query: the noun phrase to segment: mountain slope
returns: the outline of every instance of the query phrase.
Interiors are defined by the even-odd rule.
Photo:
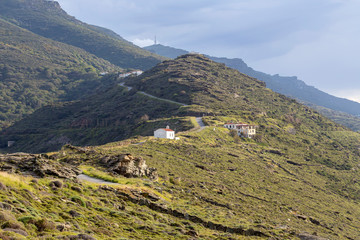
[[[306,85],[303,81],[299,80],[295,77],[284,77],[277,75],[271,75],[257,71],[247,66],[247,65],[243,60],[239,59],[217,58],[219,57],[206,56],[216,62],[223,63],[227,66],[238,70],[241,72],[265,82],[267,87],[278,93],[284,94],[293,98],[301,100],[302,102],[311,104],[312,106],[316,105],[331,109],[340,112],[333,115],[326,111],[322,112],[322,108],[318,108],[316,109],[328,117],[356,131],[360,130],[356,125],[360,124],[360,118],[358,117],[360,114],[360,103],[341,98],[336,97],[321,91],[313,87]],[[187,51],[157,44],[143,48],[163,56],[171,58],[175,58],[178,56],[188,53]],[[358,124],[348,124],[349,120],[346,118],[343,120],[335,116],[342,115],[341,111],[356,116],[352,118],[351,123],[355,120]]]
[[[280,118],[284,121],[289,121],[289,126],[296,125],[306,126],[308,121],[307,115],[314,115],[314,119],[320,123],[315,128],[328,125],[334,128],[340,127],[310,110],[282,95],[277,94],[266,88],[264,83],[227,67],[223,64],[216,63],[200,55],[190,55],[177,58],[175,61],[166,61],[136,77],[125,78],[126,84],[135,87],[129,91],[124,87],[116,86],[77,102],[52,106],[41,109],[27,118],[17,123],[3,132],[1,138],[3,147],[9,141],[18,141],[9,151],[20,151],[39,152],[58,149],[65,143],[71,143],[81,145],[95,145],[122,139],[137,135],[151,135],[154,128],[154,121],[165,126],[170,121],[169,117],[179,117],[213,115],[226,115],[233,114],[245,117],[251,121],[262,115]],[[149,97],[138,91],[189,105],[184,106]],[[175,119],[171,122],[178,122],[178,130],[188,129],[191,124]],[[301,116],[296,115],[301,108]],[[28,139],[32,139],[31,144]]]
[[[26,30],[0,19],[0,125],[0,129],[9,125],[16,120],[20,119],[23,115],[31,113],[40,107],[55,101],[74,100],[91,93],[99,86],[106,83],[100,75],[101,72],[120,71],[121,69],[104,60],[86,52],[81,49],[41,37]]]
[[[10,1],[0,1],[0,16],[8,21],[42,36],[71,45],[81,48],[97,56],[107,60],[114,64],[123,68],[148,69],[155,65],[164,58],[144,50],[126,41],[109,30],[84,23],[68,15],[63,11],[58,3],[54,1],[40,0],[29,0],[25,1],[19,0],[14,0]]]
[[[164,62],[138,76],[125,79],[127,85],[132,85],[133,89],[117,86],[90,98],[58,106],[44,108],[1,134],[2,140],[16,135],[20,138],[9,151],[21,150],[31,146],[45,145],[42,140],[52,135],[68,138],[68,142],[82,140],[83,145],[104,141],[112,141],[117,133],[127,131],[128,136],[140,135],[151,135],[153,129],[166,124],[187,130],[193,116],[201,116],[208,127],[185,131],[176,131],[180,140],[157,139],[147,136],[132,138],[102,146],[81,148],[67,146],[57,153],[45,154],[38,157],[38,163],[43,158],[49,158],[48,162],[72,165],[90,175],[122,183],[119,190],[98,188],[91,196],[92,189],[84,190],[84,199],[95,203],[89,207],[77,198],[68,207],[84,216],[77,224],[82,231],[102,239],[104,233],[87,220],[93,218],[95,214],[101,216],[99,226],[102,230],[105,225],[103,217],[122,222],[115,232],[113,224],[107,227],[113,239],[122,234],[132,239],[142,239],[145,235],[150,239],[164,238],[164,231],[171,233],[169,239],[190,239],[196,237],[202,239],[357,239],[359,235],[360,215],[358,204],[360,197],[359,171],[360,135],[350,131],[322,116],[312,109],[265,87],[264,83],[213,61],[201,55],[189,54],[170,61]],[[160,181],[138,180],[135,185],[131,180],[118,178],[108,166],[128,153],[145,161],[149,166],[157,168]],[[257,134],[253,139],[241,138],[222,126],[227,122],[243,122],[257,125]],[[61,211],[74,194],[69,186],[78,186],[75,181],[64,187],[64,192],[54,189],[50,199],[51,205],[60,206],[55,212]],[[39,218],[45,218],[53,222],[63,222],[71,218],[66,214],[48,214],[39,207],[33,208]],[[118,197],[125,202],[125,209],[114,210]],[[187,104],[186,106],[150,97],[139,90],[157,97]],[[33,237],[39,234],[39,229],[25,223]],[[98,125],[96,119],[105,116],[107,120]],[[71,234],[74,230],[76,222],[70,221]],[[41,131],[27,133],[31,126]],[[44,179],[41,185],[48,185],[50,180]],[[192,233],[184,231],[190,224]],[[52,229],[54,236],[62,234]],[[45,202],[46,193],[39,198]],[[17,217],[24,217],[24,213],[17,213]],[[58,124],[68,125],[66,130]],[[8,165],[3,169],[12,170]],[[36,189],[32,189],[36,194],[40,194]],[[134,220],[124,222],[124,218]]]
[[[153,127],[163,127],[170,123],[178,122],[178,130],[185,130],[192,127],[187,127],[188,123],[180,118],[174,119],[170,117],[177,115],[179,105],[153,99],[135,91],[129,91],[124,87],[116,85],[106,89],[101,89],[94,94],[79,101],[53,104],[40,109],[33,114],[16,123],[2,132],[0,136],[1,147],[4,147],[8,141],[16,141],[16,144],[8,150],[14,151],[33,152],[42,152],[58,150],[65,144],[70,143],[78,145],[96,145],[123,139],[143,133],[152,134]],[[165,118],[164,120],[154,121],[148,121],[160,118]],[[117,76],[113,76],[112,82],[116,81]]]

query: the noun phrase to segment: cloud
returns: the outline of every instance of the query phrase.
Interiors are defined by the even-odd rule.
[[[162,44],[221,57],[236,57],[243,58],[251,67],[270,73],[279,73],[283,75],[296,75],[304,81],[321,89],[347,88],[354,86],[360,88],[359,73],[360,67],[356,60],[360,54],[358,44],[360,40],[360,29],[357,25],[360,21],[358,11],[360,4],[359,0],[224,0],[220,1],[216,0],[151,0],[58,0],[64,9],[81,20],[112,29],[123,37],[141,46],[150,44],[155,35]]]
[[[134,38],[133,43],[136,45],[140,47],[142,47],[149,46],[154,44],[154,39],[135,39]]]
[[[315,37],[307,41],[301,42],[295,45],[289,50],[282,55],[260,60],[252,62],[252,65],[261,70],[271,73],[280,73],[284,75],[296,75],[301,79],[305,80],[308,84],[313,85],[323,90],[330,91],[333,89],[339,89],[360,88],[360,64],[356,60],[360,54],[359,44],[360,38],[360,30],[357,26],[360,19],[355,10],[360,8],[360,3],[350,2],[353,4],[345,4],[332,13],[333,21]],[[300,31],[299,35],[309,35]]]
[[[343,90],[336,89],[330,90],[329,93],[333,94],[340,97],[349,99],[360,103],[360,88],[358,89],[341,89]]]
[[[152,38],[155,34],[165,42],[176,47],[191,48],[197,48],[198,51],[210,54],[223,55],[234,57],[243,57],[247,59],[259,59],[268,58],[283,54],[299,42],[308,41],[307,36],[301,36],[294,34],[305,29],[313,33],[321,31],[327,24],[328,14],[339,6],[339,1],[323,0],[314,1],[310,0],[226,0],[222,1],[208,0],[191,1],[187,0],[178,1],[172,0],[105,0],[101,1],[87,0],[60,0],[61,4],[72,14],[82,19],[111,28],[124,37],[131,41],[138,39]],[[234,54],[243,54],[246,56],[239,56]]]

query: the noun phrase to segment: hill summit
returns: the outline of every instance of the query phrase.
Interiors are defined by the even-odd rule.
[[[16,145],[6,150],[37,152],[59,149],[63,144],[68,143],[79,145],[96,145],[127,138],[137,135],[152,135],[154,127],[159,126],[163,127],[171,123],[176,123],[177,130],[185,130],[191,128],[191,123],[186,120],[177,121],[176,118],[185,118],[193,116],[224,116],[235,115],[248,123],[265,124],[265,117],[278,119],[280,126],[288,126],[288,128],[321,129],[344,129],[314,111],[285,96],[273,92],[265,87],[265,83],[241,73],[222,64],[214,62],[202,55],[196,54],[187,54],[172,60],[164,61],[153,68],[136,77],[120,78],[113,80],[116,84],[107,90],[103,90],[87,98],[74,102],[63,104],[57,104],[43,108],[11,127],[2,132],[2,146],[6,145],[7,141],[17,141]],[[124,83],[129,87],[124,87],[120,82]]]
[[[50,205],[63,206],[67,203],[61,199],[71,199],[81,205],[71,205],[73,210],[84,215],[98,215],[116,222],[124,217],[134,219],[116,227],[104,221],[89,222],[65,220],[70,216],[43,213],[37,203],[29,206],[40,216],[52,222],[70,221],[71,233],[77,225],[84,232],[92,234],[102,239],[104,232],[98,228],[108,228],[113,239],[121,235],[137,240],[146,235],[153,239],[166,239],[164,232],[171,234],[168,239],[200,237],[198,238],[211,239],[357,239],[360,215],[357,207],[360,196],[359,174],[360,138],[359,134],[352,132],[322,116],[315,111],[267,88],[264,83],[198,54],[188,54],[162,63],[138,76],[114,79],[116,84],[90,97],[73,102],[44,107],[1,133],[1,141],[14,140],[14,145],[3,150],[42,152],[60,149],[62,144],[88,145],[109,144],[82,148],[68,146],[57,152],[30,157],[54,164],[61,163],[70,168],[69,164],[91,175],[121,183],[122,190],[103,188],[93,191],[85,187],[80,190],[87,201],[93,200],[94,205],[84,204],[70,193],[54,190]],[[130,154],[156,170],[160,179],[156,182],[139,179],[134,187],[131,182],[110,174],[107,163],[124,155]],[[255,136],[251,139],[243,137],[224,127],[224,123],[245,123],[257,127]],[[171,125],[179,140],[158,139],[151,136],[154,129]],[[30,227],[32,223],[24,222],[31,235],[37,236],[40,230]],[[114,204],[119,195],[124,202],[121,209],[116,209]],[[200,127],[194,118],[199,116],[207,127]],[[10,167],[4,165],[4,170],[11,171]],[[47,202],[47,194],[40,198]],[[98,199],[106,196],[107,202]],[[15,217],[25,217],[22,212]]]
[[[231,59],[222,57],[205,56],[216,62],[222,63],[231,68],[236,69],[245,74],[265,82],[268,88],[272,89],[274,91],[298,100],[320,112],[334,121],[339,123],[356,131],[360,131],[360,103],[355,102],[350,100],[333,96],[311,86],[300,80],[296,77],[291,77],[279,76],[278,74],[272,75],[257,71],[247,65],[242,59],[238,58]],[[190,52],[184,50],[158,44],[149,46],[143,48],[147,50],[165,57],[175,58],[181,55],[187,54]]]

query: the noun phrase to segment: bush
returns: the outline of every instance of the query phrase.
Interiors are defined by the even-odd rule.
[[[63,184],[61,181],[57,180],[56,180],[54,182],[53,180],[50,184],[49,183],[50,187],[62,188]]]
[[[71,201],[72,201],[79,204],[80,205],[84,207],[86,207],[86,203],[81,197],[77,196],[73,196],[72,198],[71,196]]]
[[[0,212],[0,223],[3,223],[9,221],[15,221],[16,219],[10,212],[6,211],[2,212]]]
[[[38,231],[50,231],[55,229],[56,228],[55,223],[44,218],[45,219],[41,219],[35,222],[35,225],[38,229]]]
[[[18,221],[23,223],[26,224],[30,223],[31,224],[35,224],[36,220],[37,219],[33,216],[26,216],[18,218]]]
[[[6,228],[15,229],[25,229],[24,225],[22,223],[15,221],[11,220],[6,222],[1,226],[2,229]]]
[[[175,185],[179,185],[181,181],[181,178],[179,177],[173,178],[175,177],[170,177],[169,182]]]

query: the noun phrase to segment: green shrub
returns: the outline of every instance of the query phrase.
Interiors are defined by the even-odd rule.
[[[37,219],[33,216],[24,216],[19,218],[18,217],[18,221],[23,223],[26,224],[30,223],[31,224],[35,224],[36,220]]]
[[[38,231],[50,231],[55,229],[56,228],[55,223],[44,218],[42,219],[41,219],[35,222],[35,225],[38,229]]]
[[[73,196],[72,198],[71,196],[71,201],[72,201],[76,203],[77,203],[83,207],[86,207],[86,203],[81,197],[77,196]]]
[[[0,212],[0,223],[3,223],[9,221],[15,221],[16,219],[11,213],[7,211],[2,211],[4,212]]]

